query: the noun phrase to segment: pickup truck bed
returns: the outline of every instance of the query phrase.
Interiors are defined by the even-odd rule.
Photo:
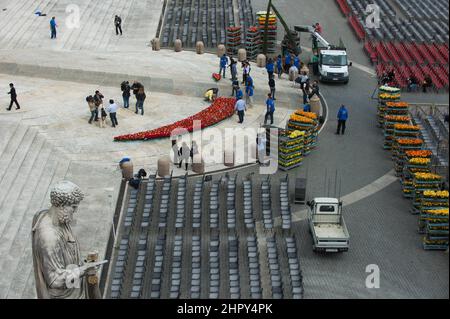
[[[317,237],[322,239],[325,238],[344,238],[347,236],[344,230],[343,226],[336,224],[317,224],[313,227]]]

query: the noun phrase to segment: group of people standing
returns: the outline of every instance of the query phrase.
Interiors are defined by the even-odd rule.
[[[86,98],[89,108],[91,114],[90,118],[88,122],[90,125],[94,121],[99,123],[100,128],[105,128],[106,124],[107,114],[109,113],[110,118],[112,127],[118,126],[117,114],[118,108],[117,104],[115,103],[113,99],[109,99],[109,105],[105,108],[103,104],[104,95],[101,92],[97,90],[94,95],[91,95]]]
[[[134,81],[130,87],[129,81],[125,81],[121,83],[121,88],[123,100],[123,104],[125,109],[129,109],[130,103],[129,105],[131,93],[132,92],[136,99],[135,109],[135,113],[138,114],[144,115],[144,103],[146,99],[146,95],[144,86],[140,82]]]
[[[174,161],[173,161],[176,166],[177,164],[179,168],[182,168],[184,162],[185,168],[186,172],[187,171],[189,166],[189,162],[193,163],[194,161],[194,156],[198,154],[199,154],[198,144],[194,141],[192,141],[191,146],[190,148],[185,141],[182,144],[179,148],[178,143],[176,139],[172,140],[172,149],[174,156]]]

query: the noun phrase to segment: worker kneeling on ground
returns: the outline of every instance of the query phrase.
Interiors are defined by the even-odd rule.
[[[207,90],[204,95],[206,101],[212,102],[217,98],[219,89],[217,88],[211,88]]]

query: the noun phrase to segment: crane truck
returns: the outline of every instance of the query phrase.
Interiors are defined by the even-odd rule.
[[[319,80],[322,82],[335,82],[347,84],[349,81],[349,66],[353,65],[348,60],[348,55],[345,47],[332,45],[317,32],[313,26],[295,26],[294,29],[298,32],[308,33],[311,35],[313,43],[313,52],[317,50],[319,57],[318,63],[319,75]]]

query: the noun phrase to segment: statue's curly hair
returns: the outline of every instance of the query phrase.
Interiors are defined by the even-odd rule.
[[[56,184],[50,193],[50,198],[52,206],[57,207],[61,207],[74,205],[78,205],[83,199],[84,195],[80,188],[75,184],[69,181],[63,181]]]

